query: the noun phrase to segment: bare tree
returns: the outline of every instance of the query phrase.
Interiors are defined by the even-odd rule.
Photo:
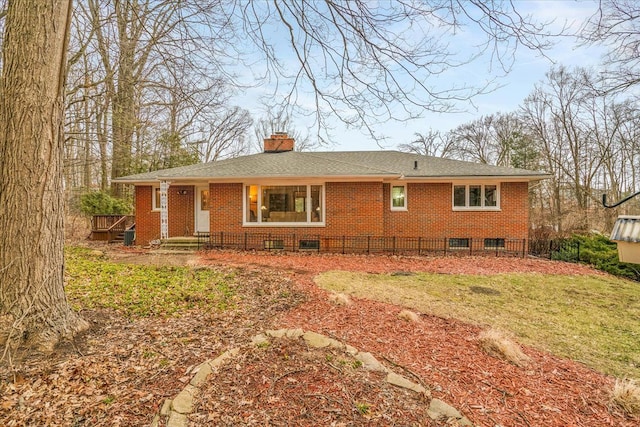
[[[600,75],[599,88],[605,92],[615,92],[624,91],[640,83],[640,68],[638,64],[640,60],[640,3],[634,0],[600,0],[598,9],[581,30],[579,36],[585,44],[604,46],[608,50],[602,63],[606,66],[606,71]]]
[[[311,139],[309,133],[296,128],[288,108],[281,108],[275,104],[275,106],[265,105],[266,115],[258,121],[254,128],[255,139],[254,142],[254,149],[260,153],[263,149],[263,140],[276,132],[287,132],[289,136],[295,140],[295,151],[309,151],[318,148],[320,145],[319,141]]]
[[[365,129],[375,140],[383,137],[376,134],[371,125],[391,119],[402,120],[419,116],[426,111],[449,111],[454,101],[465,100],[494,87],[490,82],[480,88],[459,84],[437,89],[434,80],[449,69],[466,64],[486,53],[503,73],[513,65],[515,48],[523,47],[541,52],[549,46],[545,25],[536,25],[530,17],[517,13],[513,2],[471,0],[466,2],[442,0],[424,2],[404,1],[382,2],[287,0],[275,2],[251,2],[235,9],[250,40],[261,49],[267,62],[264,79],[278,79],[279,84],[287,84],[283,95],[278,94],[282,108],[287,109],[294,105],[308,103],[316,118],[315,125],[320,142],[327,141],[326,134],[336,116],[348,125]],[[485,36],[477,38],[476,52],[467,56],[461,56],[448,46],[449,38],[467,26]],[[282,35],[287,41],[285,46],[277,43],[271,34]]]
[[[146,90],[172,67],[188,60],[201,78],[222,76],[232,79],[238,66],[237,56],[245,48],[243,34],[260,49],[267,61],[264,78],[272,77],[287,87],[281,106],[305,104],[304,94],[310,92],[319,135],[331,128],[328,117],[338,117],[346,123],[373,131],[370,124],[391,118],[402,119],[419,116],[424,111],[447,111],[454,100],[467,99],[487,88],[456,86],[436,90],[433,79],[448,69],[470,62],[477,56],[457,57],[447,46],[446,38],[466,24],[479,29],[487,36],[479,48],[482,53],[489,53],[506,72],[510,66],[514,49],[520,46],[541,51],[546,47],[544,29],[516,11],[512,2],[486,2],[482,0],[416,2],[403,0],[385,3],[288,0],[269,2],[203,0],[195,1],[129,1],[83,0],[76,9],[91,23],[91,37],[79,44],[81,54],[98,53],[85,66],[96,71],[89,85],[101,88],[86,96],[101,102],[101,108],[77,110],[93,117],[100,154],[104,160],[109,140],[113,141],[111,177],[130,173],[135,147],[142,147],[141,109],[145,106]],[[69,309],[63,290],[62,117],[66,42],[70,31],[71,1],[13,0],[0,10],[0,25],[4,25],[2,76],[0,80],[0,185],[0,314],[6,339],[27,337],[39,346],[50,348],[56,341],[86,327],[86,323]],[[294,60],[286,62],[274,53],[270,29],[284,33]]]
[[[63,100],[66,52],[71,15],[71,1],[50,1],[16,0],[9,3],[6,16],[3,50],[3,66],[0,78],[0,157],[0,277],[0,344],[19,344],[25,339],[35,347],[51,350],[58,341],[88,327],[87,323],[71,310],[65,296],[63,284],[63,201],[62,194]]]
[[[452,141],[444,138],[440,132],[432,129],[428,129],[430,130],[426,134],[417,133],[414,134],[414,140],[408,143],[403,143],[398,145],[398,149],[401,151],[435,157],[450,157],[452,154]]]
[[[552,181],[555,207],[555,217],[558,225],[563,215],[562,210],[565,200],[573,201],[577,216],[575,228],[588,229],[591,220],[588,210],[597,199],[592,190],[597,181],[603,159],[598,151],[597,140],[599,121],[593,114],[594,109],[598,108],[598,98],[591,89],[592,85],[587,71],[583,69],[570,71],[562,67],[550,71],[544,84],[538,85],[532,94],[524,101],[523,114],[531,128],[531,132],[540,141],[547,170],[555,175]]]
[[[254,122],[247,110],[236,107],[232,109],[224,109],[207,117],[209,119],[203,122],[199,130],[200,139],[196,141],[200,153],[200,157],[206,162],[213,161],[222,158],[239,156],[244,153],[248,153],[250,145],[246,139],[250,128]]]

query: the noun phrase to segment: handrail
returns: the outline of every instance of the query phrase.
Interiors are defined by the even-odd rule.
[[[131,219],[136,217],[130,215],[124,215],[119,219],[107,229],[107,239],[109,242],[113,241],[116,236],[127,229],[127,224]]]
[[[640,195],[640,191],[638,191],[613,204],[607,204],[607,198],[606,194],[602,194],[602,203],[605,208],[614,208],[626,202],[636,196]]]
[[[118,215],[110,214],[103,215],[92,215],[91,222],[92,230],[105,230],[109,228],[114,222],[120,219],[123,216],[119,214]]]
[[[120,231],[124,231],[125,227],[121,227],[115,228],[118,226],[122,223],[126,224],[127,216],[122,216],[120,219],[110,226],[107,230],[107,236],[108,242],[111,242],[115,236],[114,236],[113,232],[116,231],[119,233]]]

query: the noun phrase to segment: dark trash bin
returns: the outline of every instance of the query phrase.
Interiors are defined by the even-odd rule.
[[[135,236],[135,231],[133,230],[125,230],[124,233],[124,245],[127,246],[131,246],[133,243]]]

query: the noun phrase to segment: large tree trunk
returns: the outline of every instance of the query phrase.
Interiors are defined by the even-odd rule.
[[[70,309],[64,292],[63,281],[64,259],[62,165],[63,142],[62,129],[65,54],[70,21],[71,1],[15,0],[8,3],[3,50],[3,67],[0,79],[0,201],[0,342],[26,343],[40,349],[51,350],[58,341],[86,328],[88,324]]]

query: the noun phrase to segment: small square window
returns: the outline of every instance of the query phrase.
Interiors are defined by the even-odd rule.
[[[160,210],[161,206],[161,202],[160,189],[159,187],[153,187],[152,202],[152,210]]]
[[[319,250],[320,244],[319,240],[300,240],[299,243],[299,249],[302,250]]]
[[[485,199],[484,206],[489,207],[496,207],[497,205],[497,186],[495,185],[486,185],[485,188]]]
[[[402,210],[406,209],[406,185],[391,185],[391,210]]]
[[[449,245],[450,249],[462,249],[469,248],[469,239],[467,238],[450,238],[449,241]]]
[[[205,211],[209,210],[209,190],[201,190],[200,197],[201,204],[200,209],[201,211]]]
[[[485,238],[484,241],[484,245],[485,249],[504,249],[505,247],[505,239],[503,238]]]
[[[481,206],[482,200],[481,196],[482,190],[481,192],[482,188],[480,185],[470,185],[469,188],[469,206],[472,207],[477,207]]]
[[[463,185],[458,185],[454,186],[454,206],[459,207],[465,207],[466,205],[466,187]]]

